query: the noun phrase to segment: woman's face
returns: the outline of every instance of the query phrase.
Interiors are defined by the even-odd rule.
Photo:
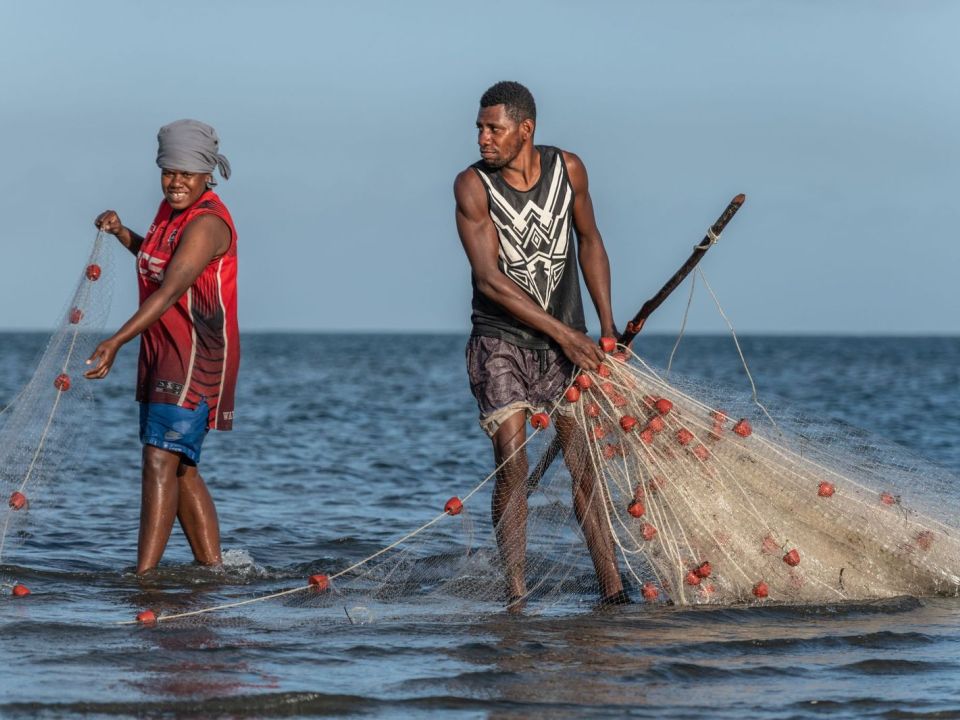
[[[191,206],[203,194],[211,177],[209,173],[198,173],[164,169],[161,172],[161,185],[164,196],[169,205],[175,210],[183,210]]]

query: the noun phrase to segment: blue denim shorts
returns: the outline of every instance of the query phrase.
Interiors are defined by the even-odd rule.
[[[199,462],[202,444],[208,432],[208,419],[209,409],[206,401],[202,400],[198,407],[193,410],[166,403],[140,403],[140,440],[142,444],[156,447],[180,454],[195,464]]]

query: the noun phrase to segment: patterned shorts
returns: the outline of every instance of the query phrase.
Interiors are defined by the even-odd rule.
[[[471,336],[466,348],[466,360],[471,390],[477,401],[480,412],[480,425],[491,438],[507,418],[521,410],[528,415],[542,410],[552,411],[556,402],[569,384],[576,368],[565,355],[552,349],[538,350],[523,348],[498,338]],[[556,410],[564,412],[567,405],[561,404]]]

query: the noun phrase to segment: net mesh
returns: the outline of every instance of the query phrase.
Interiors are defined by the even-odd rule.
[[[0,581],[9,582],[3,563],[13,547],[17,547],[30,527],[31,506],[37,507],[53,496],[49,489],[59,478],[77,468],[86,444],[89,417],[94,400],[93,387],[82,376],[86,369],[85,362],[100,339],[100,333],[109,312],[112,290],[111,254],[102,235],[98,233],[79,278],[30,380],[0,413],[0,541]]]
[[[442,513],[395,545],[349,567],[331,568],[329,591],[299,601],[341,606],[353,622],[396,614],[405,599],[408,612],[451,611],[451,601],[476,611],[488,607],[568,607],[616,597],[621,585],[633,599],[682,605],[767,602],[826,603],[909,595],[956,594],[960,585],[960,533],[948,512],[932,503],[952,479],[948,473],[912,457],[907,450],[846,425],[792,414],[780,407],[769,411],[747,396],[673,374],[670,378],[622,346],[595,372],[581,373],[549,415],[548,423],[520,443],[491,476],[452,505],[463,503],[464,511]],[[489,531],[491,510],[496,526]]]

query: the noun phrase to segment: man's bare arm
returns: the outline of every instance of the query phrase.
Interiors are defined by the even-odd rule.
[[[573,212],[573,220],[578,239],[579,260],[584,279],[600,321],[602,336],[618,337],[612,311],[610,269],[608,257],[595,218],[586,169],[579,157],[573,153],[565,152],[563,154],[575,198]]]

